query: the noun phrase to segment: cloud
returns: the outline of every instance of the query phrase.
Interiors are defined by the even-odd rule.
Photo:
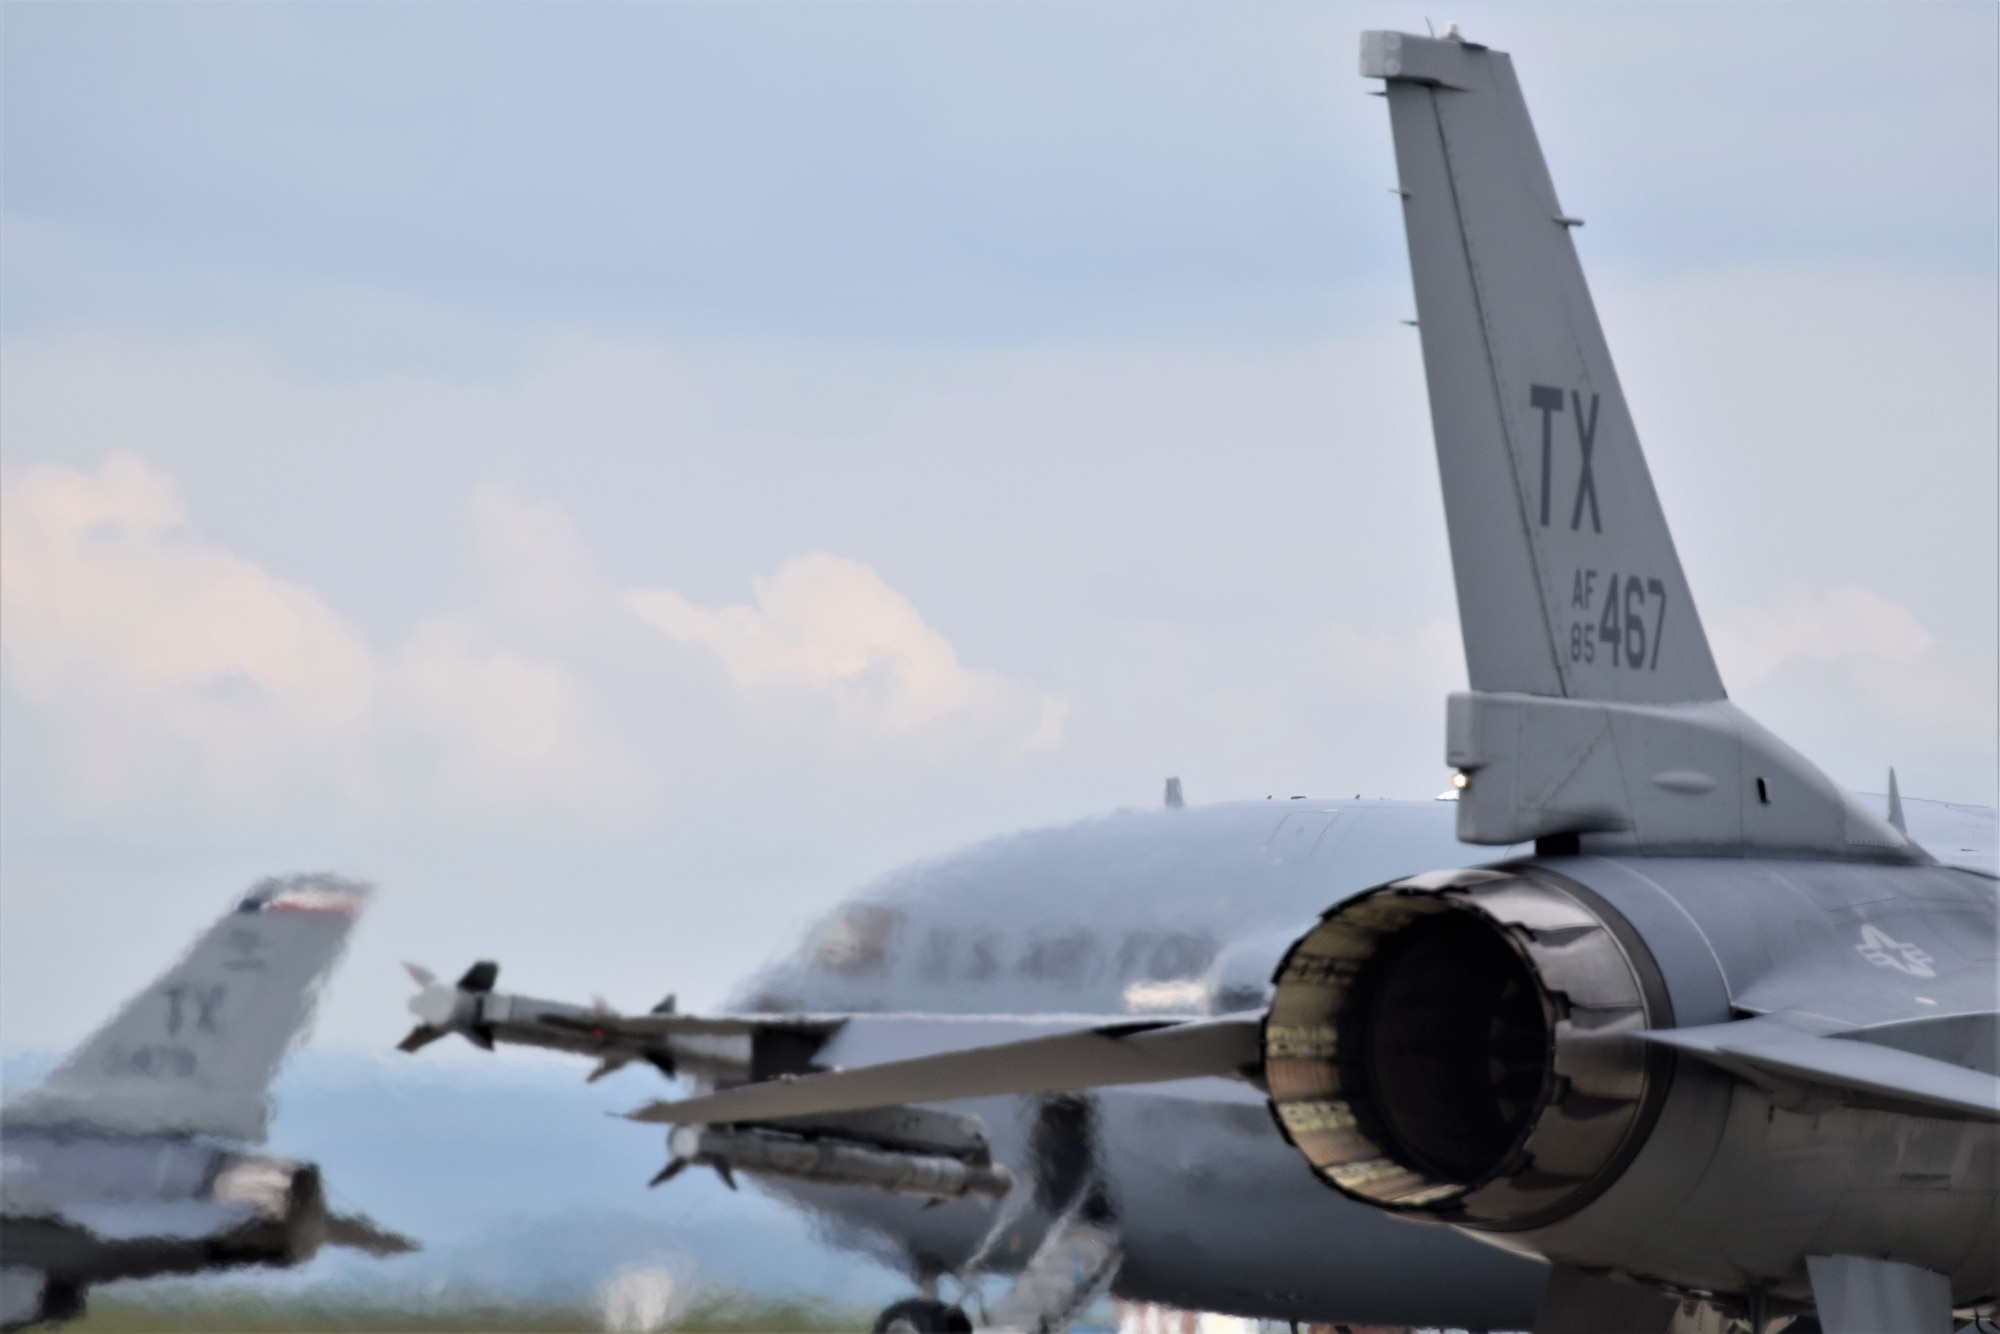
[[[359,714],[369,691],[370,664],[353,631],[310,591],[274,577],[196,533],[171,483],[131,454],[118,454],[91,474],[58,468],[34,468],[1,493],[0,580],[6,643],[17,670],[37,687],[80,665],[101,669],[139,690],[159,690],[240,678],[285,701],[305,722],[334,726]]]
[[[310,768],[343,781],[352,797],[368,786],[365,767],[341,741],[366,720],[377,671],[357,633],[314,594],[239,558],[194,530],[172,483],[130,454],[118,454],[91,473],[53,467],[31,469],[0,488],[0,640],[12,689],[54,718],[69,738],[66,769],[82,793],[99,801],[188,779],[231,804],[263,805],[273,789]]]
[[[1014,753],[1053,747],[1061,737],[1066,704],[993,673],[963,667],[950,643],[927,623],[914,606],[866,565],[819,551],[786,561],[773,576],[753,580],[755,604],[704,608],[665,588],[630,593],[631,605],[650,623],[679,641],[703,645],[715,654],[738,686],[776,716],[790,716],[784,697],[801,694],[829,706],[839,732],[906,735],[922,732],[961,739],[997,737]]]
[[[642,809],[658,793],[659,781],[651,763],[620,737],[612,711],[562,660],[520,652],[495,642],[473,616],[444,616],[422,625],[398,658],[396,707],[402,720],[433,744],[432,797],[442,806],[457,811],[498,816],[548,809],[588,817],[614,817]]]
[[[792,559],[754,585],[757,605],[705,608],[664,587],[623,591],[604,576],[560,506],[526,503],[498,484],[476,488],[470,506],[481,588],[471,605],[426,616],[395,650],[380,654],[312,591],[273,575],[199,532],[168,478],[126,453],[93,470],[36,467],[5,484],[0,617],[9,689],[49,726],[74,795],[90,806],[156,800],[258,810],[328,787],[349,804],[413,803],[481,818],[552,814],[596,820],[626,818],[653,807],[680,777],[715,774],[747,738],[823,755],[866,752],[893,764],[931,766],[995,745],[1011,755],[1057,744],[1064,703],[992,672],[970,668],[909,601],[865,564],[820,552]]]
[[[1859,585],[1844,585],[1818,593],[1803,583],[1788,583],[1768,604],[1733,608],[1714,624],[1711,635],[1726,684],[1739,691],[1780,684],[1801,666],[1832,668],[1879,710],[1912,727],[1943,734],[1959,734],[1976,744],[1989,744],[1996,725],[1994,663],[1954,649],[1928,630],[1909,607]]]

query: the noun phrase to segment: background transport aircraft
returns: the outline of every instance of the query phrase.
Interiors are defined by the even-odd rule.
[[[725,1086],[752,1077],[1075,1027],[1074,1015],[1191,1013],[1261,1004],[1280,952],[1325,906],[1414,864],[1463,859],[1446,802],[1277,800],[1137,811],[996,840],[898,873],[827,915],[791,958],[748,979],[727,1017],[621,1016],[492,991],[493,970],[481,964],[456,987],[432,985],[412,1003],[423,1020],[406,1047],[455,1031],[481,1042],[524,1042],[598,1056],[609,1068],[634,1059]],[[830,1237],[907,1271],[933,1296],[940,1277],[1028,1271],[985,1315],[1010,1327],[1059,1326],[1108,1286],[1121,1298],[1279,1319],[1463,1327],[1525,1327],[1545,1281],[1540,1265],[1461,1238],[1376,1218],[1316,1182],[1276,1132],[1260,1100],[1234,1081],[1206,1079],[1085,1099],[997,1099],[886,1122],[817,1127],[807,1161],[794,1127],[718,1126],[675,1144],[670,1161],[750,1176],[816,1212]],[[942,1302],[884,1312],[917,1328],[948,1327],[962,1316]],[[876,1016],[892,1030],[845,1024],[843,1014]]]
[[[1388,1215],[1451,1226],[1552,1265],[1537,1331],[1660,1330],[1738,1317],[1756,1331],[1807,1312],[1831,1332],[1948,1330],[1956,1311],[1991,1314],[2000,1274],[2000,1066],[1995,876],[1941,863],[1912,838],[1900,800],[1881,819],[1726,700],[1628,413],[1509,59],[1452,35],[1365,34],[1362,71],[1387,83],[1471,690],[1451,697],[1446,728],[1460,838],[1497,847],[1533,839],[1533,856],[1401,879],[1336,905],[1284,955],[1269,1006],[1232,1016],[1147,1027],[1117,1024],[736,1088],[643,1109],[637,1118],[686,1126],[839,1114],[892,1105],[1223,1074],[1256,1086],[1290,1142],[1328,1185]]]
[[[726,1018],[629,1017],[503,993],[437,988],[424,1003],[426,1038],[450,1029],[480,1040],[550,1046],[617,1064],[646,1061],[727,1082],[747,1076],[753,1046],[806,1027],[891,1022],[887,1016],[952,1016],[978,1034],[1072,1028],[1077,1014],[1227,1013],[1264,1005],[1282,953],[1325,908],[1413,866],[1466,860],[1451,802],[1275,800],[1132,810],[994,840],[893,873],[829,914],[788,958],[745,981]],[[1317,1181],[1280,1136],[1258,1098],[1236,1081],[1197,1079],[1178,1084],[1115,1088],[1073,1099],[996,1097],[957,1104],[978,1130],[956,1145],[922,1140],[908,1124],[816,1134],[815,1146],[856,1151],[799,1163],[774,1162],[766,1151],[794,1146],[794,1132],[762,1122],[688,1147],[699,1166],[749,1178],[814,1212],[830,1238],[906,1271],[936,1295],[939,1279],[1021,1271],[1077,1192],[1079,1161],[1116,1212],[1115,1235],[1085,1234],[1116,1249],[1096,1257],[1120,1297],[1282,1319],[1407,1323],[1504,1328],[1530,1325],[1547,1276],[1541,1266],[1405,1224],[1380,1229]],[[1989,869],[1997,856],[1990,809],[1902,799],[1910,834],[1947,862]],[[997,1208],[952,1165],[977,1159],[980,1146],[1024,1188]],[[1053,1314],[1088,1301],[1088,1283],[1030,1288]],[[951,1320],[949,1304],[897,1311],[912,1327]],[[1073,1255],[1081,1228],[1071,1219],[1069,1241],[1043,1253],[1044,1270]],[[891,1053],[922,1050],[906,1032],[886,1040]],[[812,1063],[849,1064],[832,1044]]]
[[[265,1138],[270,1112],[268,1087],[292,1041],[310,1021],[318,990],[337,960],[369,891],[361,884],[323,875],[294,875],[259,883],[178,962],[72,1053],[47,1079],[6,1102],[0,1117],[0,1329],[76,1316],[91,1284],[252,1264],[287,1266],[303,1263],[327,1243],[384,1255],[412,1250],[415,1245],[362,1217],[329,1213],[318,1169],[310,1163],[245,1151]]]

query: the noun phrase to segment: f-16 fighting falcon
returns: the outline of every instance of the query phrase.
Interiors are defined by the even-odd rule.
[[[359,1216],[329,1215],[318,1170],[313,1164],[246,1151],[265,1138],[270,1111],[267,1090],[289,1045],[311,1016],[318,989],[336,961],[368,894],[365,886],[323,874],[264,880],[196,942],[192,950],[46,1077],[0,1109],[0,1329],[74,1317],[90,1284],[251,1264],[290,1266],[306,1261],[328,1242],[385,1255],[414,1249],[412,1243]]]
[[[1018,1267],[1016,1284],[981,1316],[994,1328],[1057,1328],[1097,1291],[1279,1318],[1533,1329],[1543,1334],[1817,1326],[1830,1334],[1943,1333],[1957,1314],[1992,1313],[2000,1277],[2000,1039],[1991,816],[1890,797],[1878,816],[1728,701],[1671,538],[1510,60],[1453,32],[1444,39],[1365,33],[1361,71],[1386,85],[1470,684],[1446,709],[1455,803],[1260,804],[1155,812],[1115,857],[1116,821],[947,861],[845,911],[810,944],[807,965],[766,975],[732,1016],[622,1015],[496,994],[491,964],[449,988],[423,976],[411,1049],[450,1032],[595,1054],[603,1072],[640,1058],[710,1090],[638,1109],[634,1120],[671,1126],[665,1180],[690,1165],[757,1174],[818,1207],[901,1238],[921,1277]],[[1019,960],[1075,1013],[1021,1004],[995,982],[1021,934]],[[884,1312],[882,1328],[964,1329],[967,1315],[928,1297]],[[920,1219],[864,1187],[953,1202]],[[1055,882],[1126,877],[1098,898],[1035,886]],[[1073,927],[1094,911],[1122,912],[1122,935]],[[1492,863],[1466,869],[1463,842],[1495,849]]]

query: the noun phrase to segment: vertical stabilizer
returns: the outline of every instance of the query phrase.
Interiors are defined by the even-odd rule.
[[[1362,37],[1362,74],[1386,81],[1471,688],[1575,699],[1657,704],[1718,700],[1724,693],[1645,463],[1570,235],[1578,220],[1563,215],[1508,55],[1462,40],[1370,31]]]
[[[196,943],[188,954],[81,1045],[43,1082],[7,1104],[3,1118],[10,1124],[64,1125],[134,1134],[203,1134],[247,1141],[263,1139],[269,1118],[268,1089],[283,1056],[311,1018],[319,987],[337,959],[369,892],[366,886],[324,874],[266,879]]]
[[[1630,418],[1570,235],[1580,221],[1562,212],[1508,56],[1453,35],[1440,39],[1374,31],[1362,35],[1361,73],[1386,81],[1470,686],[1448,706],[1447,760],[1461,771],[1456,831],[1467,842],[1496,845],[1547,838],[1564,847],[1710,855],[1747,853],[1903,861],[1923,859],[1921,849],[1727,701]]]

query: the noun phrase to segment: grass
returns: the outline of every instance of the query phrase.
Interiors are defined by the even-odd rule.
[[[375,1334],[579,1334],[605,1329],[602,1313],[589,1306],[497,1304],[457,1301],[448,1306],[409,1301],[371,1301],[364,1297],[339,1300],[309,1296],[275,1298],[240,1290],[223,1290],[197,1295],[145,1298],[136,1293],[92,1294],[84,1318],[63,1328],[74,1334],[178,1334],[188,1330],[213,1334],[332,1334],[336,1331]],[[671,1327],[686,1334],[858,1334],[871,1328],[874,1313],[802,1299],[762,1299],[727,1292],[704,1294]]]

